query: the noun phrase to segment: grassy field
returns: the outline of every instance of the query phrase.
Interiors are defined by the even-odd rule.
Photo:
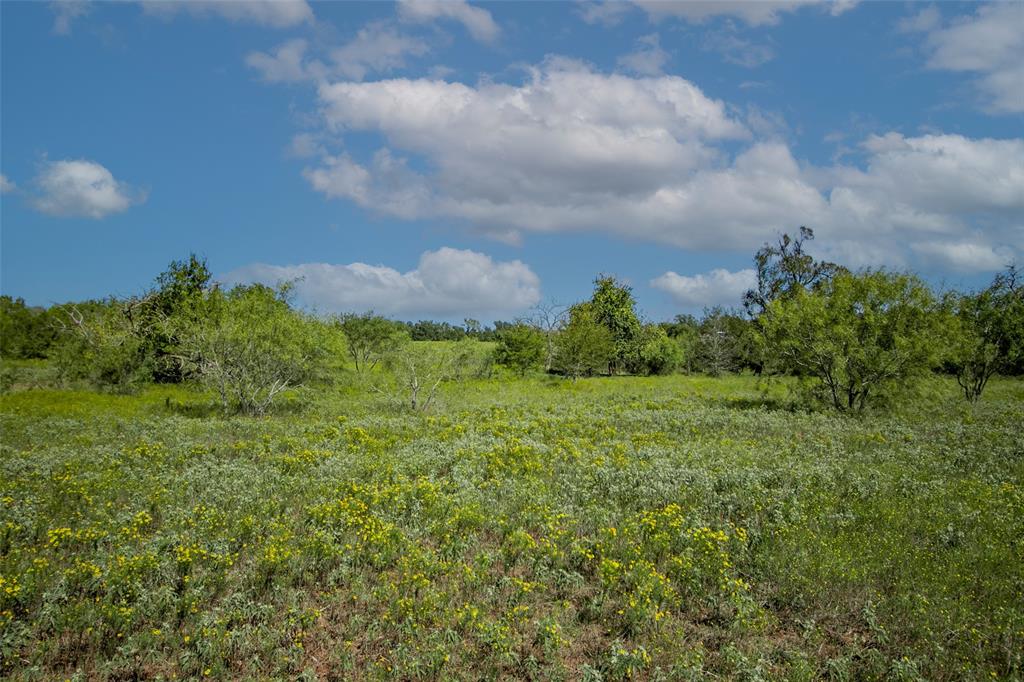
[[[20,389],[0,397],[0,652],[3,675],[15,679],[514,679],[961,680],[1022,679],[1024,658],[1024,382],[996,381],[974,409],[963,403],[953,382],[937,381],[902,412],[859,419],[790,410],[779,384],[766,396],[753,378],[670,377],[466,382],[447,386],[438,407],[428,416],[395,411],[357,383],[340,385],[265,418],[220,417],[199,392],[157,386],[135,396]]]

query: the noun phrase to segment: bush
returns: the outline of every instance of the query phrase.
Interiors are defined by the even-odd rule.
[[[59,379],[64,383],[84,381],[94,386],[119,391],[132,391],[151,379],[154,367],[154,359],[148,351],[145,339],[136,333],[126,312],[126,302],[111,299],[107,301],[94,301],[81,304],[59,306],[51,312],[62,331],[49,351],[56,365]]]
[[[872,400],[893,395],[936,365],[943,342],[943,317],[931,292],[918,277],[881,271],[866,271],[859,274],[841,273],[815,291],[799,290],[791,297],[773,301],[761,319],[766,355],[784,371],[810,378],[813,397],[826,401],[839,411],[863,410]]]
[[[582,376],[588,376],[600,371],[606,371],[615,354],[615,340],[608,328],[599,322],[590,303],[584,302],[573,306],[570,310],[568,322],[556,337],[554,351],[553,368],[575,380]]]
[[[512,369],[522,376],[529,370],[540,366],[545,358],[547,344],[544,334],[537,329],[525,324],[520,323],[504,328],[498,333],[499,341],[495,353],[496,362]]]
[[[224,409],[234,407],[248,414],[262,415],[283,391],[296,388],[321,373],[330,360],[344,353],[344,336],[322,323],[293,311],[287,304],[285,289],[276,290],[262,285],[238,286],[227,293],[214,289],[208,296],[206,318],[199,320],[179,320],[170,334],[179,341],[176,356],[188,371],[194,372],[201,382],[217,391]]]
[[[664,375],[674,373],[683,363],[684,358],[682,345],[670,337],[662,327],[655,325],[648,325],[643,328],[637,354],[634,373],[649,375]]]

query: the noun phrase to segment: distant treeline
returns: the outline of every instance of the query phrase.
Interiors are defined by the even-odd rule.
[[[205,262],[193,255],[186,261],[172,262],[146,293],[126,299],[95,300],[37,308],[7,296],[0,297],[0,356],[7,358],[49,358],[61,382],[127,389],[148,382],[200,381],[218,392],[224,405],[262,413],[280,392],[327,377],[344,364],[359,373],[385,369],[412,394],[412,405],[424,405],[421,393],[428,384],[431,397],[440,382],[469,375],[492,376],[495,365],[521,375],[538,370],[575,379],[592,375],[750,372],[795,377],[808,402],[825,404],[841,411],[860,411],[870,404],[885,404],[927,372],[942,371],[956,377],[966,399],[976,402],[993,374],[1024,375],[1024,288],[1015,265],[1008,265],[983,291],[936,293],[915,274],[868,269],[857,272],[811,257],[804,248],[814,233],[803,226],[796,237],[784,236],[755,253],[757,286],[743,294],[742,307],[706,309],[701,317],[679,315],[669,322],[643,321],[630,288],[610,275],[597,276],[591,298],[571,305],[539,304],[527,317],[486,326],[467,318],[462,325],[433,321],[399,322],[368,312],[316,318],[293,308],[290,286],[245,285],[226,290],[214,283]],[[410,341],[452,341],[450,352],[411,346]],[[466,346],[477,341],[493,341],[493,348]]]

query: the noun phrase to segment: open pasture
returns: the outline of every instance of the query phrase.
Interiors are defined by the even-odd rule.
[[[900,414],[855,418],[790,410],[778,384],[767,396],[752,377],[677,377],[466,382],[447,386],[436,408],[427,415],[396,411],[355,383],[320,393],[310,405],[260,418],[221,416],[205,407],[211,398],[184,388],[152,387],[135,396],[47,390],[16,391],[0,397],[2,436],[0,475],[0,617],[3,675],[16,679],[652,679],[1020,679],[1024,662],[1024,383],[999,380],[975,407],[957,400],[950,380]]]

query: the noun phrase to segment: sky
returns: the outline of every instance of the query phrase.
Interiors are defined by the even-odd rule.
[[[197,252],[224,285],[295,280],[296,302],[318,313],[373,310],[397,319],[506,320],[528,315],[539,302],[571,303],[589,297],[595,276],[608,273],[629,284],[646,319],[659,320],[717,305],[736,306],[753,280],[753,255],[763,244],[804,225],[814,230],[811,253],[853,268],[912,269],[938,288],[979,288],[1024,251],[1024,2],[654,2],[466,3],[459,0],[356,3],[295,0],[232,2],[4,2],[0,14],[0,291],[35,305],[141,293],[173,261]]]

